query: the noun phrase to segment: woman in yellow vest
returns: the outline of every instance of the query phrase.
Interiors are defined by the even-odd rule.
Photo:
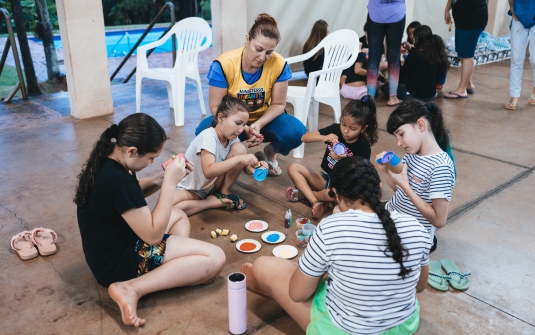
[[[292,75],[288,65],[282,56],[274,51],[280,39],[280,35],[275,19],[267,14],[259,14],[246,37],[245,46],[222,54],[213,62],[208,73],[210,116],[201,121],[195,133],[197,135],[212,124],[213,117],[224,96],[228,94],[243,100],[250,108],[248,124],[240,136],[240,140],[248,142],[249,147],[254,147],[264,142],[268,142],[263,151],[256,154],[259,159],[264,160],[269,164],[269,175],[280,175],[282,171],[276,159],[276,154],[288,155],[290,151],[301,144],[301,138],[306,132],[305,126],[297,119],[285,112],[288,81]]]

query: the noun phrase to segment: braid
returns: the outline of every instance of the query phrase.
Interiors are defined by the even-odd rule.
[[[408,256],[408,251],[401,243],[401,239],[397,232],[395,224],[391,217],[389,212],[380,201],[382,194],[379,175],[371,163],[367,160],[361,157],[353,156],[354,157],[344,158],[336,164],[331,174],[330,187],[329,196],[335,197],[333,190],[334,188],[338,195],[351,202],[358,201],[363,205],[368,204],[371,208],[378,216],[381,221],[387,237],[387,245],[384,253],[388,256],[387,252],[390,252],[393,259],[400,264],[400,270],[399,275],[404,279],[411,270],[406,268],[403,264],[404,258]]]

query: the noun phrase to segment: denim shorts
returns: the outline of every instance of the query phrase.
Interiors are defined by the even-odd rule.
[[[163,263],[166,246],[166,241],[171,234],[164,234],[162,241],[157,245],[150,245],[142,240],[138,240],[135,247],[135,251],[138,263],[138,269],[137,273],[138,277],[151,271],[157,268]]]
[[[263,127],[260,132],[264,137],[264,143],[271,143],[274,151],[285,156],[286,156],[294,149],[301,145],[301,138],[306,132],[306,127],[296,118],[284,112],[268,124]],[[196,136],[205,129],[211,127],[213,116],[211,114],[201,121],[195,132]],[[246,133],[242,133],[239,137],[242,142],[247,139]]]

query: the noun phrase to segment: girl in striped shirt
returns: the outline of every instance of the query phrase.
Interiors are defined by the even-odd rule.
[[[253,265],[245,262],[240,270],[246,275],[247,287],[256,292],[271,297],[309,334],[413,334],[419,325],[419,305],[415,294],[425,289],[428,277],[428,264],[431,241],[426,229],[414,218],[408,215],[386,210],[380,200],[381,196],[380,178],[372,164],[366,159],[356,156],[341,159],[333,169],[329,188],[332,197],[337,199],[341,212],[327,217],[321,221],[298,263],[270,256],[258,258]]]
[[[396,136],[399,146],[406,150],[406,154],[402,160],[405,165],[401,174],[390,173],[385,165],[379,164],[379,168],[382,172],[388,185],[395,191],[393,198],[385,205],[389,211],[396,211],[414,216],[428,231],[433,241],[431,252],[436,249],[437,241],[435,235],[436,229],[444,226],[446,222],[451,195],[455,180],[455,170],[450,143],[450,134],[444,123],[441,110],[433,102],[425,103],[418,100],[406,100],[395,110],[390,114],[387,125],[387,131]],[[382,157],[383,152],[376,157]]]

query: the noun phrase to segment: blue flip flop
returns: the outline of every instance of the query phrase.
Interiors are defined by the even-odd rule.
[[[444,95],[444,98],[451,99],[455,99],[468,98],[468,95],[464,96],[462,96],[462,95],[451,92],[450,92],[447,94],[454,95],[454,97],[451,97]]]
[[[477,91],[474,89],[467,89],[467,93],[469,94],[473,94]]]

